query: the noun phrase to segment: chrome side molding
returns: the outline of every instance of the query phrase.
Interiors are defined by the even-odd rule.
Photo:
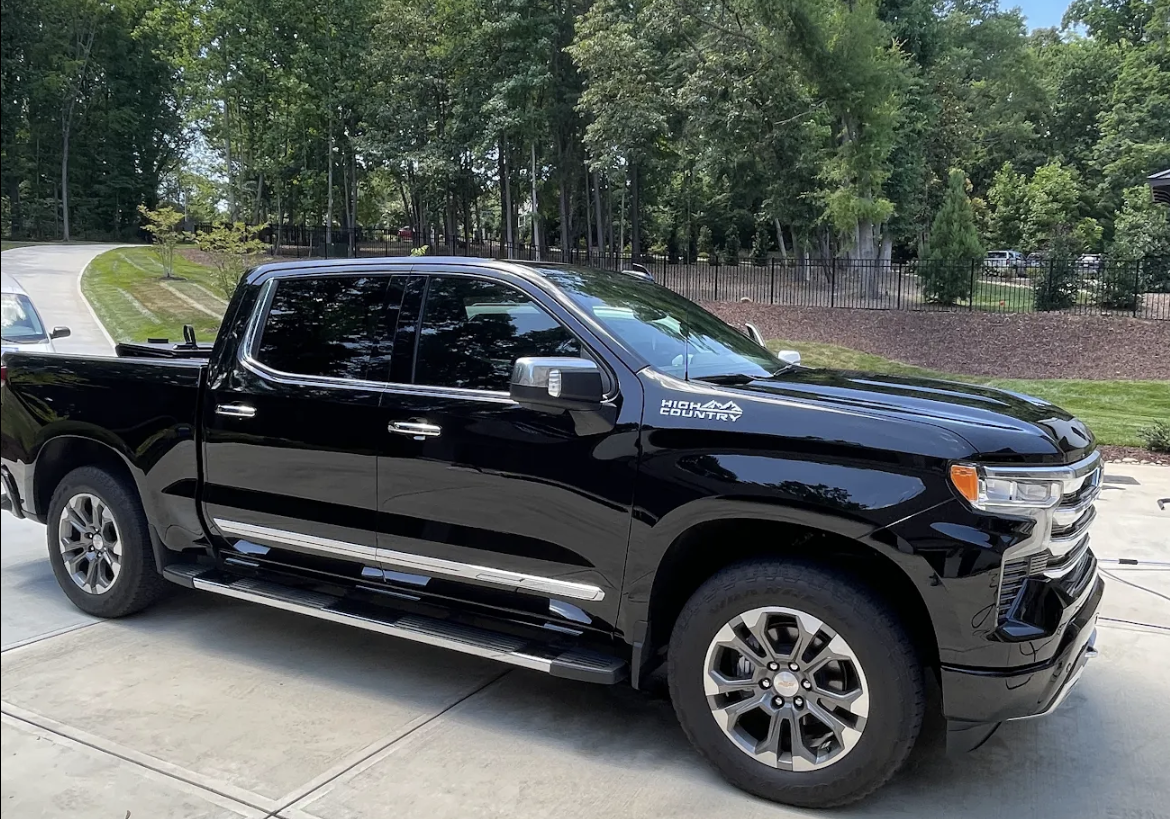
[[[465,563],[358,544],[224,519],[215,518],[214,522],[223,534],[249,539],[268,544],[285,545],[296,549],[374,563],[390,569],[403,569],[418,574],[447,576],[563,598],[591,601],[602,601],[606,595],[599,586],[516,572],[509,570]]]

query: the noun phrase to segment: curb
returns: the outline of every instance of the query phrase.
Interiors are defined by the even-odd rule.
[[[117,344],[107,330],[83,292],[81,285],[82,280],[93,260],[92,258],[82,269],[77,278],[76,283],[76,287],[79,298],[85,306],[95,323],[99,328],[110,346],[112,353]],[[98,254],[95,258],[104,254]]]

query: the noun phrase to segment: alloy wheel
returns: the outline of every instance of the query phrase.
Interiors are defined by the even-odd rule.
[[[728,738],[744,753],[771,767],[794,771],[816,771],[838,762],[853,750],[862,736],[869,713],[869,690],[860,661],[845,639],[819,619],[806,612],[786,607],[762,607],[743,613],[725,624],[716,634],[707,651],[704,672],[704,691],[714,719]]]
[[[62,510],[58,529],[59,547],[66,572],[78,587],[91,594],[100,595],[112,588],[121,569],[122,548],[119,530],[113,514],[105,503],[94,494],[80,493],[68,499]]]

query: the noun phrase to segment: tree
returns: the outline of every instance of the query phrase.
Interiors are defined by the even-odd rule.
[[[1170,293],[1170,209],[1153,201],[1148,188],[1144,186],[1135,186],[1124,191],[1124,206],[1116,220],[1110,260],[1115,271],[1104,282],[1107,297],[1117,302],[1125,302],[1119,296],[1138,291]],[[1135,309],[1138,305],[1128,308],[1122,303],[1122,309]]]
[[[920,273],[924,295],[928,301],[950,305],[962,298],[970,296],[970,281],[977,267],[985,257],[985,252],[980,242],[975,225],[973,209],[966,190],[967,180],[962,170],[952,169],[949,175],[947,192],[942,205],[933,222],[925,259],[920,268]]]
[[[1026,250],[1031,251],[1048,247],[1059,237],[1071,242],[1069,235],[1077,219],[1081,194],[1081,189],[1075,173],[1058,160],[1053,160],[1038,168],[1028,184],[1027,195],[1028,208],[1023,227],[1023,241]]]
[[[1023,246],[1024,234],[1024,225],[1030,211],[1029,191],[1026,176],[1015,172],[1010,163],[1004,163],[996,174],[988,193],[988,200],[991,206],[990,219],[990,242],[1000,249],[1018,249]]]
[[[257,237],[266,225],[250,226],[238,221],[233,223],[223,222],[213,225],[211,229],[198,232],[195,237],[196,244],[211,260],[215,285],[225,298],[230,299],[246,271],[268,245]]]
[[[186,236],[178,226],[183,219],[183,214],[168,206],[161,207],[156,210],[148,210],[145,205],[138,205],[138,211],[145,221],[142,227],[152,235],[154,248],[164,270],[164,278],[169,279],[174,278],[174,259],[177,248]]]

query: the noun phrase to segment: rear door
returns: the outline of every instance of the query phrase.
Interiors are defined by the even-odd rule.
[[[351,574],[376,561],[377,454],[386,432],[379,406],[383,387],[371,374],[381,372],[392,351],[392,334],[406,277],[366,271],[325,275],[299,275],[272,279],[263,285],[259,305],[234,360],[221,372],[212,374],[205,405],[205,511],[215,527],[252,561],[272,562]]]
[[[577,325],[572,329],[541,301],[537,289],[454,271],[429,274],[417,332],[404,313],[399,334],[417,334],[416,357],[408,374],[402,367],[384,395],[382,416],[388,431],[378,464],[380,517],[379,558],[399,579],[413,575],[433,593],[603,627],[614,623],[624,569],[636,467],[635,434],[615,421],[624,401],[640,412],[641,396],[611,392],[609,421],[592,413],[548,412],[518,405],[507,396],[512,365],[520,356],[595,356]]]

